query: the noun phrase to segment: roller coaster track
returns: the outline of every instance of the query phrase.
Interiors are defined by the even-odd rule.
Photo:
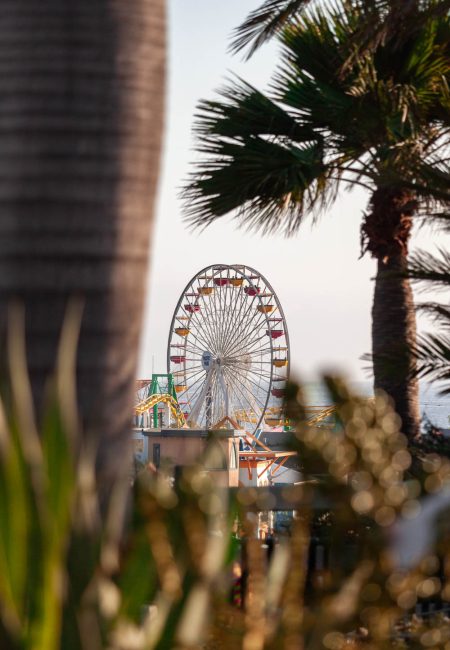
[[[309,426],[313,426],[322,422],[334,414],[337,408],[333,405],[327,407],[319,406],[305,407],[305,423]],[[268,407],[265,412],[265,422],[270,425],[273,419],[278,425],[289,426],[290,424],[289,420],[283,416],[282,411],[279,407]],[[242,422],[256,422],[256,414],[250,411],[239,410],[235,413],[235,417]]]
[[[151,395],[139,403],[135,404],[134,409],[136,415],[139,415],[151,409],[159,403],[163,403],[168,405],[172,415],[175,419],[177,423],[177,426],[182,427],[185,425],[185,418],[177,401],[172,396],[167,393],[155,394]]]

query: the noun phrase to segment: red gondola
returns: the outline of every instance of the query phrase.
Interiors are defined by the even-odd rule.
[[[244,288],[244,292],[248,295],[250,296],[254,296],[260,293],[261,289],[258,287],[253,286],[249,286]]]
[[[272,337],[272,339],[275,339],[280,337],[283,336],[284,332],[284,330],[277,330],[271,329],[273,330],[266,330],[266,333],[267,335]]]
[[[200,310],[200,305],[196,304],[188,304],[184,306],[186,312],[190,313],[199,312]]]
[[[186,357],[185,356],[173,355],[175,356],[170,356],[170,360],[174,363],[178,364],[183,363],[186,361]]]
[[[214,284],[217,286],[222,287],[220,286],[225,286],[229,283],[229,279],[228,278],[216,277],[218,278],[214,278]]]
[[[271,391],[272,395],[277,398],[281,398],[284,397],[285,392],[284,389],[277,388],[273,388]]]

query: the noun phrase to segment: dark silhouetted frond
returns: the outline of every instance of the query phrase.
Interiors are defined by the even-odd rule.
[[[202,144],[202,153],[207,154],[207,159],[199,164],[184,192],[186,211],[189,222],[195,226],[204,227],[217,218],[236,210],[241,224],[265,232],[281,230],[289,234],[297,228],[304,214],[324,200],[328,184],[327,169],[323,162],[321,145],[316,143],[301,145],[285,145],[280,142],[270,141],[260,136],[251,136],[232,141],[228,138],[211,141],[204,138]]]
[[[422,302],[417,305],[417,310],[425,314],[442,325],[443,329],[450,329],[450,308],[440,303],[434,302]]]
[[[408,275],[413,280],[429,283],[433,283],[433,287],[450,290],[450,253],[446,250],[442,248],[438,250],[438,255],[430,253],[426,251],[421,251],[414,253],[411,257],[409,262]]]
[[[241,79],[231,82],[219,91],[219,95],[224,101],[203,101],[199,103],[196,124],[193,131],[200,137],[240,138],[254,136],[284,137],[295,142],[306,142],[312,140],[317,140],[317,135],[311,126],[301,122],[284,108],[255,88]]]
[[[322,134],[297,115],[242,81],[236,81],[220,91],[221,101],[204,101],[200,103],[195,130],[198,138],[198,149],[201,157],[183,192],[185,211],[189,222],[196,227],[206,226],[215,219],[235,211],[242,225],[267,232],[277,230],[290,233],[296,230],[306,212],[321,209],[333,200],[342,169],[331,161],[324,160],[324,144]]]
[[[432,288],[447,291],[447,299],[445,303],[431,302],[425,302],[418,305],[418,310],[425,314],[433,320],[436,332],[425,334],[418,339],[416,352],[418,361],[418,372],[419,376],[437,381],[444,382],[443,393],[450,393],[450,310],[448,296],[450,289],[450,253],[446,250],[440,247],[436,255],[422,250],[415,253],[410,259],[408,274],[411,278],[427,288]]]
[[[450,394],[450,334],[442,333],[444,334],[426,334],[418,338],[416,351],[418,362],[418,376],[443,383],[441,394]]]
[[[410,37],[434,19],[446,16],[450,9],[450,0],[428,0],[424,2],[417,0],[354,0],[350,2],[343,0],[328,5],[343,16],[350,13],[360,18],[351,38],[352,49],[339,71],[344,74],[356,59],[365,55],[390,42],[392,47],[400,49]],[[247,48],[246,59],[250,58],[259,47],[307,14],[309,9],[325,4],[314,0],[266,0],[259,8],[251,12],[243,23],[234,30],[230,51],[237,53]]]
[[[257,49],[288,25],[290,21],[295,19],[299,14],[308,4],[315,0],[266,0],[259,8],[251,12],[243,23],[233,31],[233,39],[230,50],[235,53],[239,52],[248,47],[246,58],[250,58]]]

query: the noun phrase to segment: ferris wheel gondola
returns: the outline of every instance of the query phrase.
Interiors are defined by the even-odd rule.
[[[211,429],[227,419],[252,432],[262,425],[267,409],[281,409],[285,384],[289,373],[289,338],[285,318],[279,301],[272,287],[264,277],[253,269],[244,265],[220,265],[208,266],[191,279],[180,297],[173,316],[169,336],[167,356],[168,371],[175,376],[177,396],[183,401],[187,421],[191,426]]]

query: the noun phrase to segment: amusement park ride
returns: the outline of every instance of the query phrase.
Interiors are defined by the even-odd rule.
[[[273,477],[294,452],[272,450],[259,439],[262,430],[282,431],[290,428],[283,411],[283,398],[285,385],[289,377],[290,355],[288,329],[281,305],[271,285],[261,274],[248,266],[216,264],[201,270],[186,286],[176,306],[170,328],[167,355],[167,375],[153,375],[151,380],[138,381],[135,409],[136,427],[150,430],[160,427],[165,416],[165,426],[198,430],[232,429],[240,433],[242,440],[239,453],[241,466],[246,466],[250,480],[255,469],[258,477],[270,471]],[[310,414],[315,422],[330,414],[320,411]]]

